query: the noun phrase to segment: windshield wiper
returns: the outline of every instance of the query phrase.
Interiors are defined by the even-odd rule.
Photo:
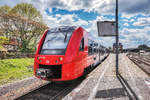
[[[67,36],[68,33],[66,31],[64,42],[66,42]]]

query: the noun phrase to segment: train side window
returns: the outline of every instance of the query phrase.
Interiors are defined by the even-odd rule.
[[[89,38],[88,43],[88,55],[92,55],[93,51],[92,53],[93,49],[92,51],[93,45],[93,43]]]
[[[81,41],[80,46],[80,51],[84,51],[84,37]]]

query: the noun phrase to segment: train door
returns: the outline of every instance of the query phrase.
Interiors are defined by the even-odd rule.
[[[79,51],[79,55],[80,59],[82,65],[84,65],[84,59],[86,56],[84,50],[85,43],[84,42],[84,38],[82,38],[80,45]]]
[[[100,44],[98,50],[99,58],[99,62],[101,62],[101,58],[100,55],[101,57],[100,52]]]

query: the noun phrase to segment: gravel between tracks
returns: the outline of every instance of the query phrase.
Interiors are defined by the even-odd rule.
[[[27,78],[23,80],[8,84],[1,86],[0,87],[0,100],[12,100],[26,93],[27,93],[32,90],[44,84],[49,83],[46,81],[38,79],[35,77],[30,77],[28,78]]]

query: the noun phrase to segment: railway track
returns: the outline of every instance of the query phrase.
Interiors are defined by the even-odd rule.
[[[141,69],[149,76],[150,76],[150,60],[148,59],[147,58],[147,57],[142,56],[144,57],[135,56],[131,56],[133,57],[128,56],[128,58],[132,61]]]
[[[80,78],[72,82],[68,83],[64,82],[65,83],[54,83],[52,82],[44,85],[29,92],[30,93],[25,94],[22,96],[15,99],[16,100],[60,100],[70,92],[82,82],[85,78],[86,77],[80,77]]]

